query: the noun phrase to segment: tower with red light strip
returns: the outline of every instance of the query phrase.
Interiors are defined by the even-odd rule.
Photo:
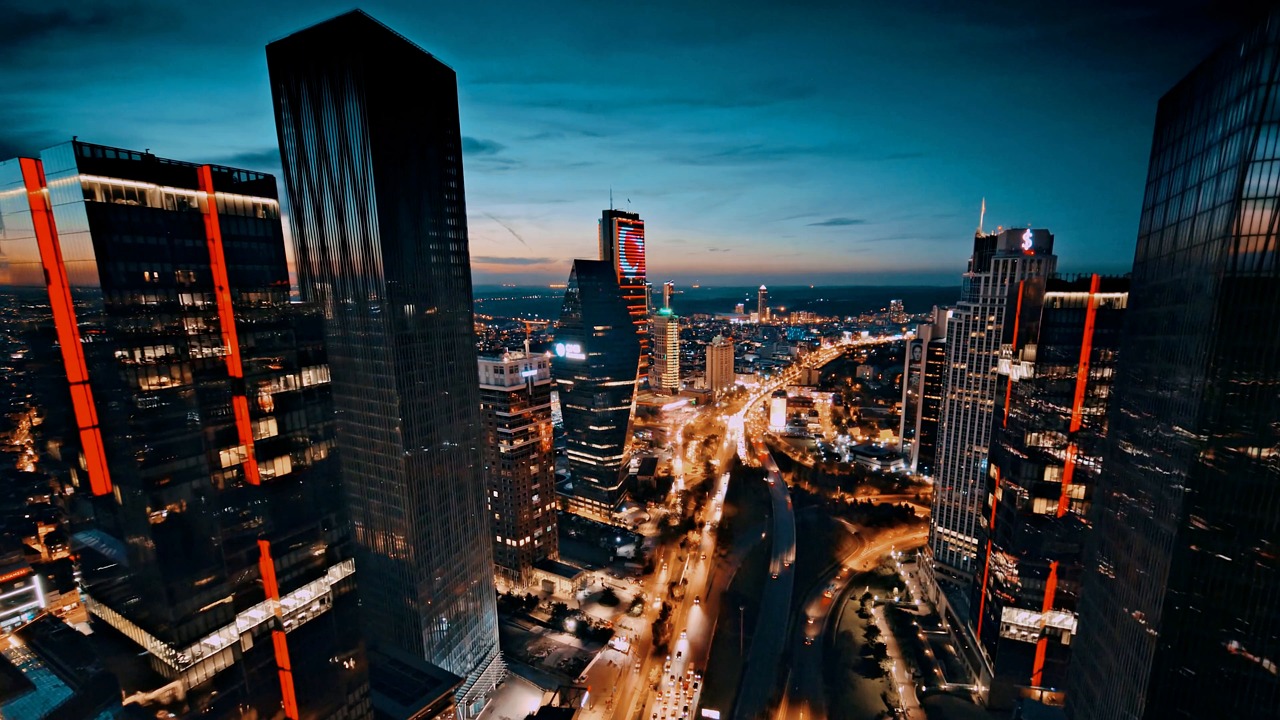
[[[990,447],[984,530],[979,551],[979,571],[973,587],[972,623],[993,673],[989,706],[1006,708],[1016,696],[1030,694],[1060,705],[1078,626],[1078,607],[1089,509],[1102,467],[1102,446],[1107,433],[1107,412],[1128,296],[1128,278],[1091,276],[1072,278],[1029,278],[1019,282],[1010,301],[1016,317],[1006,328],[998,360],[997,395]]]
[[[638,214],[615,209],[604,210],[599,225],[600,260],[609,262],[617,276],[620,291],[627,305],[641,342],[641,354],[637,374],[638,380],[645,377],[650,363],[649,308],[646,261],[645,224]]]
[[[327,358],[319,315],[291,302],[274,177],[252,171],[164,159],[145,153],[75,141],[0,164],[0,252],[12,285],[46,288],[69,397],[41,398],[44,403],[70,403],[79,455],[70,479],[85,501],[76,536],[84,599],[94,624],[109,626],[143,650],[135,655],[185,696],[228,716],[248,707],[289,718],[350,711],[368,695],[360,643],[354,632],[354,569],[338,486]],[[125,692],[150,692],[157,688],[137,685],[140,674],[121,667]]]

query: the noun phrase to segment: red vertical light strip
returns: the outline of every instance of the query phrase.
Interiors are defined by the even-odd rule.
[[[1044,634],[1042,625],[1041,635],[1037,643],[1032,675],[1030,684],[1034,687],[1040,687],[1043,682],[1043,671],[1048,641],[1048,637]],[[1046,581],[1044,597],[1042,607],[1042,613],[1047,613],[1052,610],[1057,583],[1058,561],[1051,561],[1049,575]]]
[[[235,325],[235,318],[230,291],[223,244],[214,191],[211,166],[205,165],[198,169],[199,187],[206,195],[204,219],[217,308],[220,322],[223,345],[227,348],[226,363],[233,385],[232,405],[239,441],[246,451],[246,458],[242,465],[247,483],[257,486],[260,482],[260,474],[256,456],[247,398],[244,393],[242,360]]]
[[[89,377],[60,243],[48,197],[42,163],[33,158],[21,158],[19,162],[32,216],[33,225],[45,278],[57,336],[68,381],[81,447],[84,454],[91,492],[96,496],[110,494],[112,487],[96,406],[89,382]]]
[[[985,603],[991,558],[992,544],[999,493],[999,472],[997,467],[995,471],[995,490],[992,494],[992,509],[988,535],[980,596],[980,600],[976,635],[981,643],[981,634],[984,617]]]
[[[291,720],[298,720],[299,716],[286,635],[281,623],[280,596],[269,540],[259,539],[258,544],[260,551],[259,567],[266,597],[274,602],[273,607],[277,620],[277,627],[271,631],[282,694],[285,716]]]
[[[1016,356],[1017,350],[1017,339],[1023,300],[1024,281],[1019,281],[1012,341],[1013,350]],[[1011,396],[1012,384],[1012,376],[1011,373],[1008,377],[1002,427],[1007,427]]]
[[[1082,427],[1082,416],[1083,404],[1087,391],[1096,313],[1095,297],[1100,288],[1100,275],[1094,274],[1091,279],[1089,295],[1087,299],[1086,316],[1078,365],[1072,411],[1068,432],[1073,435]],[[1078,447],[1072,438],[1067,447],[1062,477],[1061,492],[1056,517],[1063,517],[1069,508],[1069,490],[1072,484]]]

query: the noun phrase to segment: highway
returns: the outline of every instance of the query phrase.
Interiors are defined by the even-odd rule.
[[[823,674],[825,649],[834,638],[835,628],[833,617],[838,617],[841,604],[856,596],[846,596],[848,584],[857,573],[873,570],[885,556],[896,549],[910,549],[921,545],[927,540],[927,527],[910,527],[896,528],[870,537],[844,520],[840,521],[851,534],[854,545],[848,553],[813,585],[793,623],[792,644],[792,663],[785,696],[777,714],[779,720],[793,717],[812,720],[823,720],[826,716],[825,692]],[[895,665],[895,681],[909,713],[919,707],[910,676],[902,662]],[[881,627],[892,657],[897,646],[888,644],[889,628],[885,622]]]
[[[788,625],[777,620],[788,617],[794,583],[795,539],[795,519],[789,492],[772,456],[757,438],[752,443],[765,470],[772,507],[773,533],[770,562],[770,580],[764,587],[756,628],[748,654],[734,714],[735,718],[756,718],[763,712],[774,690]]]

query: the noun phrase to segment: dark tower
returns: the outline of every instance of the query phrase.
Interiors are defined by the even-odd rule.
[[[363,630],[372,643],[393,645],[467,679],[459,693],[459,706],[469,713],[500,678],[493,565],[480,462],[481,429],[456,77],[449,67],[364,13],[355,10],[269,44],[267,55],[302,296],[322,308],[332,368],[339,445],[345,450],[341,469],[355,532],[358,566],[367,583],[361,587]]]
[[[619,294],[616,276],[610,262],[575,259],[564,298],[563,309],[555,335],[553,371],[560,398],[572,488],[569,501],[595,512],[608,514],[624,494],[624,467],[630,444],[630,428],[635,402],[634,374],[640,352],[640,336],[635,333],[632,315],[624,298]]]
[[[84,600],[96,626],[110,626],[131,644],[120,656],[149,663],[154,677],[118,661],[110,663],[126,694],[156,691],[158,702],[176,710],[204,706],[211,717],[239,717],[243,713],[290,717],[361,717],[368,696],[355,619],[354,564],[338,486],[328,366],[319,315],[291,303],[275,178],[254,171],[168,160],[129,150],[71,141],[26,158],[0,163],[0,228],[13,284],[47,286],[81,456],[71,463],[88,518],[75,536]]]
[[[1267,19],[1218,50],[1164,96],[1159,104],[1132,277],[1131,300],[1121,347],[1104,466],[1093,514],[1092,552],[1082,599],[1077,654],[1088,661],[1073,664],[1066,710],[1077,720],[1228,718],[1274,718],[1280,705],[1280,468],[1276,458],[1280,440],[1280,232],[1280,12],[1272,11]]]
[[[1020,283],[1010,303],[1018,308],[1018,323],[1006,326],[998,362],[997,394],[988,469],[985,539],[979,546],[979,572],[975,581],[972,622],[993,674],[989,706],[1006,707],[1021,694],[1060,705],[1077,625],[1083,546],[1088,527],[1086,518],[1101,467],[1099,455],[1107,427],[1106,413],[1128,294],[1128,279],[1093,275],[1076,278],[1030,278]]]

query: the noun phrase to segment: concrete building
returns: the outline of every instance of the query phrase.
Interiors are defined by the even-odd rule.
[[[765,285],[761,285],[758,291],[757,300],[756,322],[766,322],[769,318],[768,291]]]
[[[505,352],[500,355],[479,357],[480,398],[484,438],[482,453],[496,573],[508,584],[524,588],[531,583],[534,565],[542,559],[558,559],[555,478],[555,457],[550,396],[552,385],[550,361],[546,356],[519,352]]]
[[[772,394],[769,400],[769,430],[776,432],[780,432],[786,430],[787,420],[787,416],[788,396],[786,390],[776,390]]]
[[[713,399],[719,399],[735,385],[736,379],[734,368],[735,345],[733,340],[722,336],[716,336],[706,347],[706,368],[705,373],[707,389],[711,392]]]
[[[657,313],[652,319],[653,335],[653,360],[650,372],[650,387],[656,391],[674,394],[680,392],[680,326],[679,317],[673,314],[667,307]]]

